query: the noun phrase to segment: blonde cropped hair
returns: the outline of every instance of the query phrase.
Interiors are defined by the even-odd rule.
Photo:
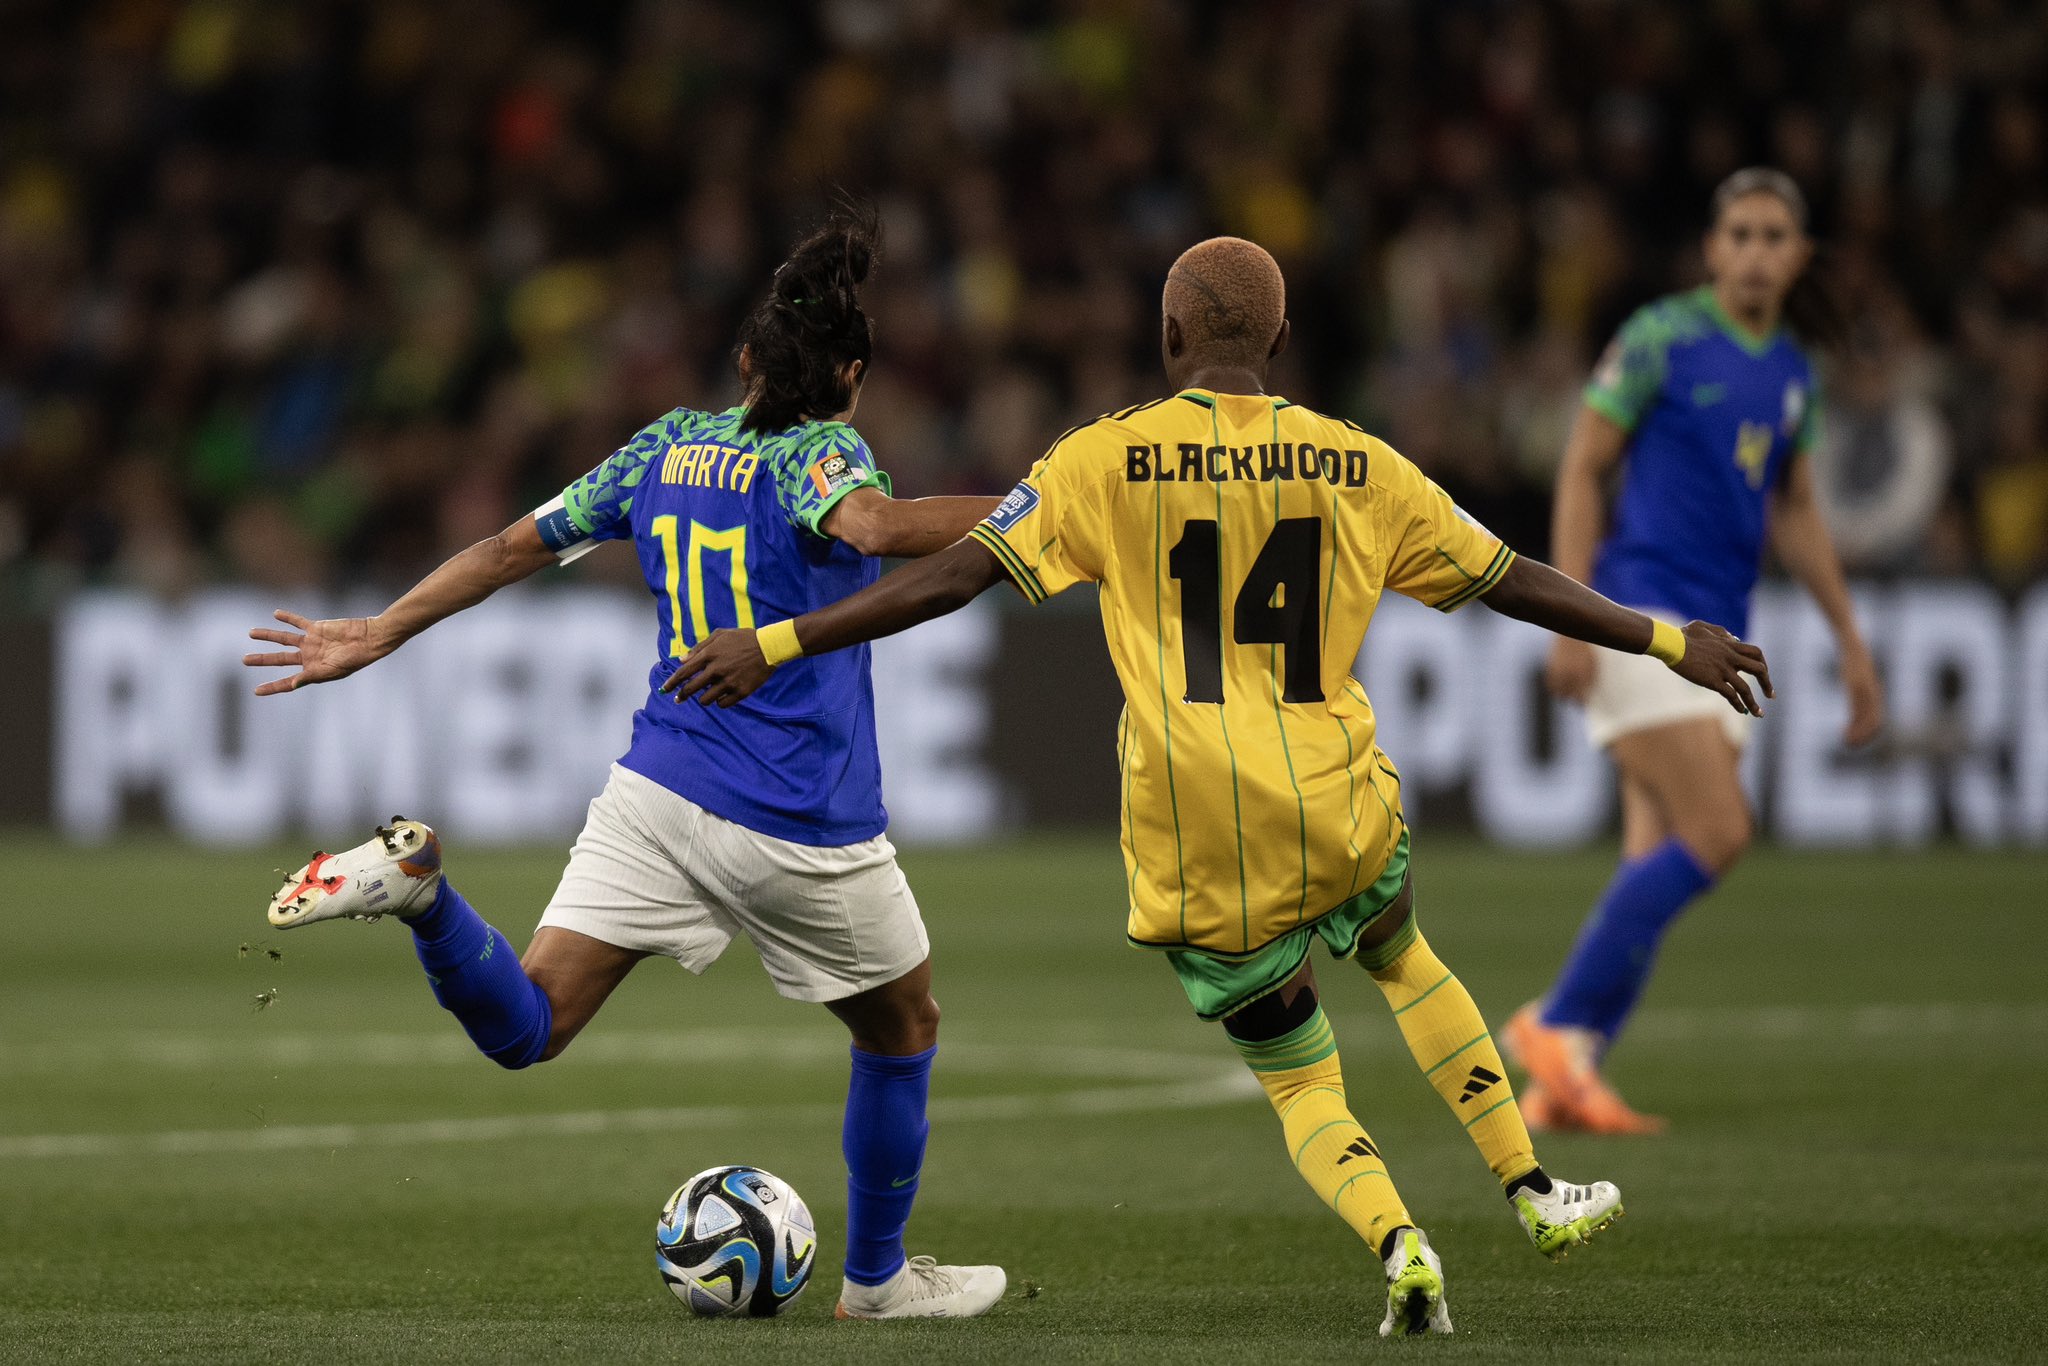
[[[1256,243],[1228,235],[1199,242],[1182,254],[1169,271],[1162,297],[1162,314],[1178,320],[1187,352],[1212,362],[1257,367],[1266,363],[1286,315],[1284,277],[1275,259]]]

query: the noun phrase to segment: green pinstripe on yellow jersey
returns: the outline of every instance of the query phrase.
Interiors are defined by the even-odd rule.
[[[1145,946],[1243,956],[1340,905],[1386,870],[1402,833],[1398,780],[1375,744],[1371,706],[1350,672],[1382,592],[1391,589],[1448,611],[1478,598],[1505,573],[1514,556],[1394,450],[1359,429],[1273,397],[1190,390],[1068,431],[974,534],[1032,603],[1084,581],[1099,583],[1106,638],[1127,700],[1119,735],[1131,940]]]

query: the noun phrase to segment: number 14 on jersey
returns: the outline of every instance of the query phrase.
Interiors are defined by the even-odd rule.
[[[1293,704],[1324,701],[1320,678],[1321,606],[1318,581],[1323,523],[1318,517],[1280,519],[1266,539],[1237,592],[1230,611],[1230,639],[1238,645],[1270,645],[1265,667],[1283,681],[1282,700]],[[1220,704],[1224,701],[1222,569],[1219,524],[1213,519],[1188,520],[1168,559],[1169,572],[1180,586],[1182,652],[1188,702]]]

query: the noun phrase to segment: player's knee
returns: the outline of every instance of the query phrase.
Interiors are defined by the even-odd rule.
[[[928,991],[922,993],[910,1006],[902,1023],[902,1031],[908,1051],[921,1052],[936,1045],[941,1011],[935,997]]]
[[[1223,1019],[1224,1030],[1231,1038],[1246,1043],[1259,1043],[1280,1038],[1299,1028],[1313,1018],[1320,1004],[1317,992],[1311,988],[1305,988],[1288,995],[1283,991],[1273,991],[1256,999]]]
[[[934,997],[927,991],[904,994],[887,1002],[887,1008],[876,1012],[853,1030],[855,1045],[866,1051],[895,1056],[906,1056],[927,1050],[937,1043],[940,1009]]]
[[[1419,930],[1414,928],[1414,901],[1411,881],[1404,881],[1399,894],[1359,935],[1353,958],[1368,973],[1378,981],[1394,970],[1394,965],[1419,942]]]
[[[1680,830],[1680,837],[1691,852],[1716,875],[1725,874],[1744,856],[1753,840],[1755,831],[1754,820],[1745,803],[1703,813],[1688,820]]]

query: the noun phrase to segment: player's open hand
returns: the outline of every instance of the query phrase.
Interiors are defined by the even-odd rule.
[[[1849,717],[1844,733],[1844,743],[1850,747],[1860,747],[1874,739],[1883,726],[1885,718],[1885,701],[1883,689],[1876,667],[1867,649],[1858,642],[1855,647],[1842,651],[1840,674],[1849,704]]]
[[[722,628],[714,631],[688,654],[662,687],[661,691],[674,693],[678,701],[694,696],[701,704],[729,707],[755,692],[775,670],[763,656],[754,629]]]
[[[245,654],[243,664],[259,668],[286,667],[298,670],[291,676],[266,681],[255,688],[256,695],[264,696],[293,691],[303,686],[341,679],[390,653],[371,618],[314,620],[280,609],[273,614],[277,620],[297,629],[297,633],[273,628],[254,628],[249,638],[288,647],[280,652]]]
[[[1689,681],[1723,695],[1738,712],[1761,717],[1763,709],[1743,674],[1752,675],[1765,698],[1775,697],[1762,649],[1737,637],[1716,624],[1694,620],[1684,628],[1687,649],[1673,670]]]
[[[1554,639],[1546,664],[1545,675],[1546,686],[1553,695],[1570,701],[1584,702],[1592,687],[1596,669],[1594,647],[1586,642],[1566,636],[1559,636]]]

